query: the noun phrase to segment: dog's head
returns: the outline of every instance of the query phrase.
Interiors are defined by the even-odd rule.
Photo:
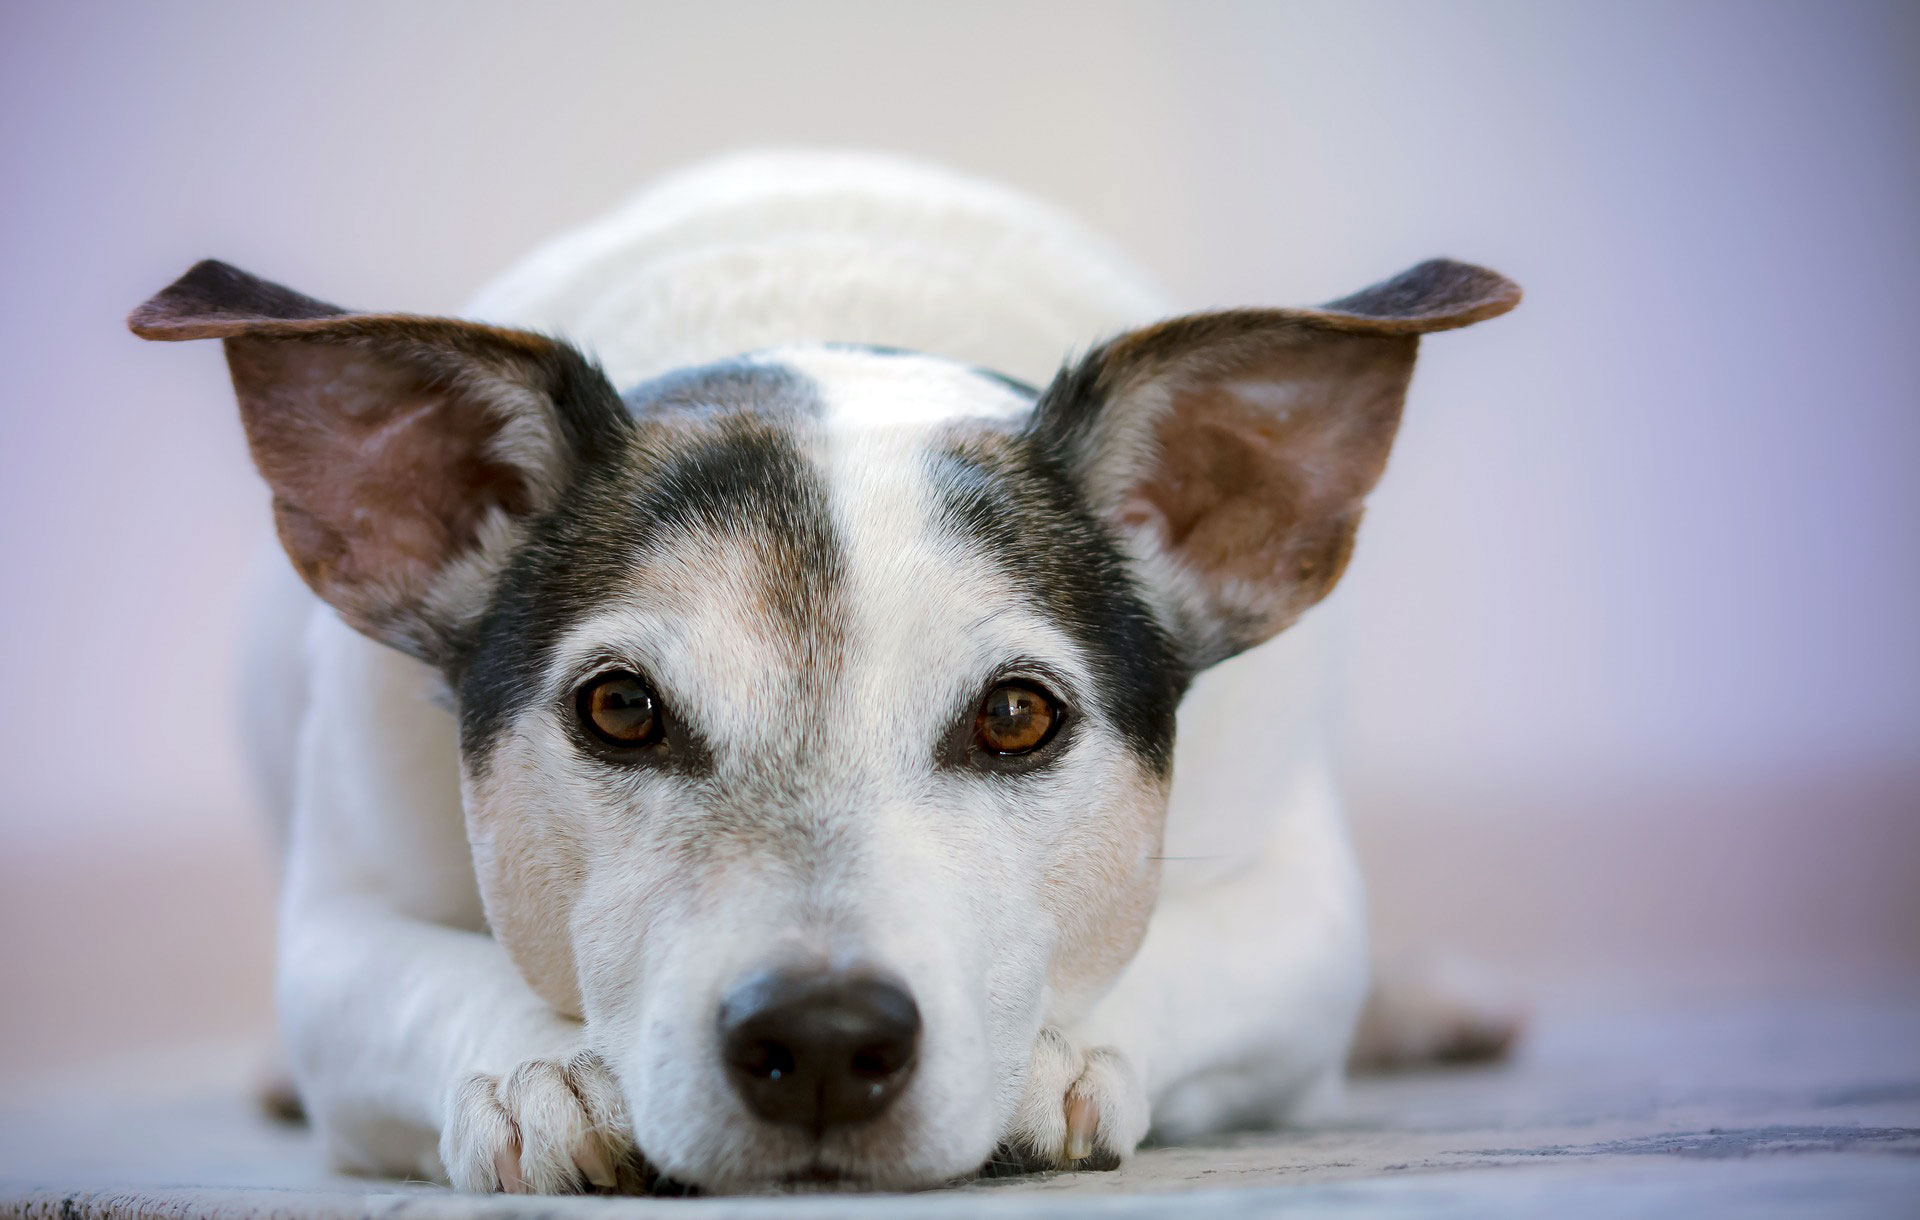
[[[203,263],[133,314],[143,337],[224,339],[251,451],[270,486],[281,541],[305,581],[357,629],[440,667],[458,704],[469,836],[491,926],[536,991],[577,1016],[626,1088],[639,1146],[669,1176],[720,1189],[820,1172],[890,1186],[932,1183],[978,1167],[1008,1124],[1039,1026],[1069,1020],[1109,984],[1137,947],[1155,898],[1176,704],[1194,672],[1277,633],[1334,586],[1393,438],[1420,333],[1464,325],[1511,308],[1518,290],[1490,271],[1437,261],[1317,311],[1250,310],[1176,318],[1100,345],[1039,393],[988,372],[921,355],[826,345],[775,351],[685,371],[618,393],[587,358],[558,340],[456,320],[345,312],[214,263]]]

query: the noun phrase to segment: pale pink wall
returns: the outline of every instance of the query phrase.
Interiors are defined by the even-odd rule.
[[[1332,297],[1433,253],[1480,259],[1523,281],[1529,302],[1508,320],[1429,343],[1403,441],[1342,595],[1352,624],[1343,742],[1390,937],[1420,925],[1515,964],[1721,961],[1735,944],[1760,966],[1825,958],[1846,945],[1913,964],[1920,944],[1920,763],[1920,342],[1920,12],[1905,4],[1399,4],[693,5],[418,3],[6,5],[0,16],[0,573],[0,866],[8,976],[66,999],[6,1006],[11,1060],[48,1032],[81,1030],[130,969],[193,1021],[196,987],[256,1019],[266,887],[234,876],[257,860],[229,719],[237,591],[266,516],[213,350],[139,345],[119,327],[124,311],[198,257],[212,254],[347,303],[444,311],[533,242],[606,206],[655,170],[740,143],[850,143],[908,150],[1017,182],[1067,204],[1136,252],[1194,306]],[[57,911],[84,893],[96,914],[77,924]],[[1625,892],[1645,918],[1608,919]]]

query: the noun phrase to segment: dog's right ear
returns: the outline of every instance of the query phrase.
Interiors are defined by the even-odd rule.
[[[552,507],[576,465],[619,447],[630,429],[629,416],[603,374],[576,349],[542,335],[443,318],[348,312],[209,259],[131,313],[128,326],[143,339],[223,339],[250,451],[271,489],[279,538],[304,581],[358,630],[430,662],[446,663],[490,592],[493,578],[530,520]]]

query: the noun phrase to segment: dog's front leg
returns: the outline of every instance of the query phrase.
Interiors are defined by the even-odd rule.
[[[573,1189],[581,1179],[611,1188],[632,1147],[618,1084],[585,1044],[583,1026],[555,1013],[531,991],[493,938],[391,914],[365,899],[329,901],[288,911],[278,985],[283,1031],[304,1100],[334,1159],[351,1169],[388,1174],[446,1176],[460,1189],[552,1192]]]
[[[436,678],[425,666],[352,633],[328,611],[312,619],[307,648],[312,687],[300,738],[282,908],[277,987],[283,1038],[305,1107],[336,1162],[358,1171],[448,1177],[462,1189],[559,1191],[585,1181],[607,1186],[637,1169],[618,1085],[588,1048],[585,1029],[537,996],[499,942],[485,932],[460,805],[454,717],[430,699]]]
[[[1063,1031],[1076,1045],[1108,1048],[1129,1063],[1151,1108],[1155,1135],[1176,1140],[1229,1126],[1281,1122],[1338,1097],[1346,1052],[1368,983],[1364,896],[1332,781],[1319,766],[1298,775],[1279,803],[1272,836],[1240,872],[1187,893],[1174,889],[1157,909],[1140,951],[1113,988],[1086,1017]]]

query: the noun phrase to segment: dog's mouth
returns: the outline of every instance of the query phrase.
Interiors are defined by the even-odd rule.
[[[855,1192],[877,1189],[877,1181],[861,1174],[835,1168],[816,1160],[802,1167],[762,1181],[759,1185],[736,1185],[733,1189],[753,1193],[810,1193]],[[668,1177],[636,1156],[622,1167],[619,1184],[611,1189],[589,1189],[589,1193],[652,1197],[690,1198],[708,1196],[710,1191],[692,1183]]]
[[[917,1182],[888,1181],[884,1175],[832,1166],[816,1158],[803,1167],[784,1174],[774,1180],[771,1187],[774,1191],[789,1193],[852,1193],[878,1191],[916,1191],[956,1185],[984,1176],[996,1176],[983,1170],[946,1179]],[[1026,1170],[1009,1168],[1004,1171],[1007,1176]]]
[[[838,1190],[857,1190],[871,1188],[871,1182],[856,1174],[827,1165],[816,1159],[808,1164],[781,1177],[778,1182],[781,1187],[798,1192],[828,1192]]]
[[[919,1192],[986,1179],[1021,1176],[1031,1173],[1040,1166],[1003,1145],[983,1164],[971,1170],[924,1178],[904,1176],[888,1170],[898,1167],[862,1160],[836,1165],[832,1149],[814,1150],[805,1161],[784,1170],[768,1165],[766,1173],[709,1185],[670,1177],[646,1165],[643,1180],[630,1181],[624,1174],[620,1189],[609,1193],[683,1197],[699,1197],[713,1195],[752,1195]],[[635,1157],[636,1168],[645,1163]]]
[[[1031,1157],[1007,1146],[1002,1146],[976,1170],[944,1180],[911,1185],[887,1184],[870,1175],[825,1164],[817,1159],[774,1180],[772,1190],[793,1193],[825,1193],[904,1189],[910,1191],[958,1185],[973,1181],[1001,1179],[1028,1176],[1043,1167]]]

